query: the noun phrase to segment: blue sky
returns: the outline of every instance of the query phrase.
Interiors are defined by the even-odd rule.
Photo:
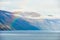
[[[17,10],[24,11],[32,11],[41,13],[42,15],[46,15],[50,14],[55,15],[59,15],[60,13],[59,9],[60,10],[59,4],[59,0],[0,0],[0,9],[5,10],[13,11]]]

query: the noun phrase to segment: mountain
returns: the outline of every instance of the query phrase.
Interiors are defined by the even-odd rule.
[[[41,30],[39,28],[35,27],[35,26],[30,24],[29,22],[25,20],[20,17],[16,17],[15,19],[14,13],[6,11],[0,10],[0,30]],[[17,13],[16,12],[16,14],[17,14]]]
[[[22,18],[27,21],[32,25],[33,25],[42,30],[51,30],[49,31],[53,30],[51,31],[56,31],[60,30],[60,19],[55,18],[53,15],[49,15],[45,17],[44,15],[45,18],[43,19],[41,19],[41,15],[37,14],[39,13],[32,12],[28,12],[20,13],[18,12],[19,15],[22,15]],[[30,15],[31,18],[29,18]],[[36,19],[34,19],[35,16]],[[36,18],[40,17],[39,18],[39,19]],[[33,14],[33,15],[32,16],[32,14]],[[39,16],[36,16],[37,15]],[[42,17],[43,17],[43,16],[42,15]],[[50,18],[52,19],[49,19]]]
[[[11,22],[13,19],[13,17],[12,12],[1,10],[0,11],[0,31],[1,29],[4,30],[2,29],[6,30],[10,29],[10,26],[9,26]]]
[[[11,12],[0,10],[0,30],[44,30],[49,31],[47,30],[52,31],[50,30],[55,31],[59,31],[60,29],[60,19],[41,19],[40,17],[42,16],[37,13],[33,12],[13,12],[15,13]],[[37,20],[38,17],[40,18],[38,19]],[[51,16],[50,14],[49,16]],[[48,17],[47,15],[46,17]],[[22,16],[22,17],[21,18],[21,16]],[[30,17],[30,18],[29,19],[29,17]]]
[[[3,23],[3,24],[11,21],[13,17],[12,13],[7,11],[0,10],[0,22]]]

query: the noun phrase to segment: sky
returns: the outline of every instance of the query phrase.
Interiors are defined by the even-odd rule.
[[[43,15],[51,15],[49,14],[56,15],[60,15],[60,7],[59,3],[60,5],[60,0],[0,0],[0,8],[1,10],[14,11],[26,11],[33,12],[37,12]]]

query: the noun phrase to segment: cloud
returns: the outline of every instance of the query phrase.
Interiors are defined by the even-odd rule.
[[[60,10],[58,6],[58,0],[15,0],[11,1],[13,0],[7,0],[9,1],[5,0],[7,1],[2,0],[4,1],[0,1],[0,9],[12,11],[12,10],[16,10],[27,11],[32,11],[39,12],[44,15],[50,14],[59,13],[60,11],[58,10]]]

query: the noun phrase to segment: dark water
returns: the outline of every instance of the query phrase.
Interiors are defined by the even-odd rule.
[[[8,32],[4,31],[6,32],[0,32],[0,40],[60,40],[60,32],[50,32],[52,31],[48,32],[49,31],[45,32],[47,31],[22,31],[16,32],[18,31],[11,32],[13,31],[10,32],[6,31]]]

